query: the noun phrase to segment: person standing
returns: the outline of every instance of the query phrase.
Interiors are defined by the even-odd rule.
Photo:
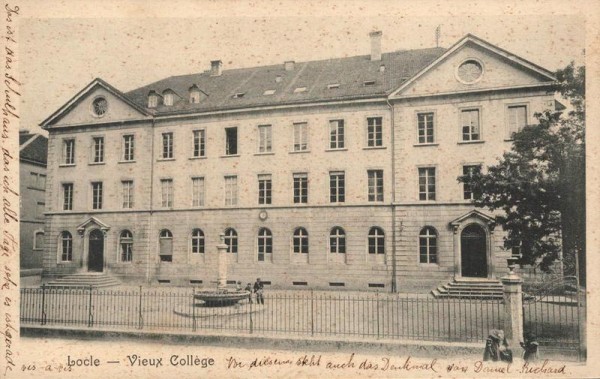
[[[252,285],[251,283],[247,283],[247,285],[244,290],[248,292],[248,299],[250,304],[254,302],[252,300],[252,296],[253,290]]]
[[[263,292],[264,290],[264,286],[260,279],[261,278],[257,278],[253,288],[256,295],[257,304],[263,304],[264,306],[264,296]]]
[[[512,353],[510,349],[508,349],[508,344],[504,335],[504,330],[491,330],[489,335],[486,341],[486,346],[484,352],[483,361],[499,361],[512,362],[513,360]]]
[[[536,362],[539,358],[539,354],[538,350],[539,344],[536,337],[533,333],[530,332],[525,335],[524,342],[521,342],[521,345],[524,350],[523,359],[527,362]]]

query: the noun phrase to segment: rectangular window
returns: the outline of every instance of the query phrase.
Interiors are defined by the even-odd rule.
[[[435,168],[431,167],[426,168],[418,168],[419,178],[419,200],[435,200]]]
[[[237,176],[225,176],[225,206],[233,206],[237,205],[238,199]]]
[[[134,204],[134,190],[133,181],[131,180],[126,180],[121,182],[122,184],[122,206],[124,209],[133,208]]]
[[[368,201],[373,202],[379,202],[384,200],[383,187],[383,170],[368,170]]]
[[[73,183],[64,183],[62,184],[63,192],[63,210],[72,210],[73,208]]]
[[[93,140],[93,163],[103,163],[104,161],[104,138],[102,137],[94,137]]]
[[[173,180],[171,179],[161,179],[161,206],[164,207],[168,208],[173,207]]]
[[[330,203],[340,203],[345,201],[345,172],[330,172]]]
[[[169,159],[173,158],[173,135],[172,131],[167,133],[162,133],[162,158],[165,159]]]
[[[103,205],[103,183],[101,182],[92,182],[92,209],[102,209]]]
[[[206,141],[205,134],[205,130],[194,130],[193,133],[193,157],[204,157],[205,155],[205,147]]]
[[[429,112],[427,113],[421,113],[417,114],[418,124],[418,143],[421,144],[430,143],[434,143],[434,112]]]
[[[238,154],[238,150],[237,127],[230,127],[232,128],[227,128],[225,129],[226,137],[226,147],[225,145],[226,151],[226,155],[236,155]]]
[[[31,182],[30,187],[34,189],[45,190],[46,180],[46,175],[44,174],[34,172],[30,172],[30,174]]]
[[[192,207],[199,207],[204,206],[204,198],[205,186],[203,177],[193,177],[192,180]]]
[[[294,123],[293,128],[294,136],[293,134],[294,142],[293,151],[308,151],[308,124],[305,122],[302,123]]]
[[[126,161],[133,161],[134,159],[134,152],[135,146],[134,139],[134,135],[124,135],[123,138],[123,160]]]
[[[479,109],[468,109],[461,111],[461,117],[462,139],[464,141],[478,141],[481,137],[480,132],[480,128]]]
[[[271,125],[258,125],[259,141],[259,153],[266,153],[272,151],[272,129]]]
[[[259,184],[258,204],[272,204],[272,182],[271,175],[258,175],[258,186]]]
[[[294,173],[293,176],[293,189],[294,193],[293,200],[295,204],[306,204],[308,201],[308,175],[305,173]]]
[[[467,166],[463,166],[463,175],[466,176],[471,176],[476,172],[477,172],[481,169],[481,165],[465,165]],[[471,200],[474,198],[472,189],[470,185],[466,183],[464,184],[463,185],[463,199],[467,200]]]
[[[67,140],[63,140],[63,164],[70,165],[74,165],[75,163],[75,139],[65,139]]]
[[[382,117],[368,117],[367,120],[367,147],[379,147],[383,146],[382,131]]]
[[[508,106],[508,137],[512,138],[513,133],[520,131],[527,123],[527,105],[520,105],[516,106]]]
[[[344,134],[344,120],[332,120],[329,122],[330,128],[330,149],[341,149],[345,147]]]

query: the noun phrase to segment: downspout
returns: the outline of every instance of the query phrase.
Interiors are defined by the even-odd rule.
[[[146,279],[147,283],[150,283],[150,265],[152,253],[151,242],[151,237],[152,233],[154,224],[153,219],[153,205],[154,171],[154,156],[155,124],[155,120],[152,116],[151,125],[151,136],[150,175],[150,188],[149,221],[147,235],[147,240],[148,254],[146,262]]]
[[[396,256],[397,252],[396,233],[396,213],[395,204],[396,200],[395,163],[395,130],[394,132],[395,124],[394,109],[393,105],[389,102],[389,98],[386,97],[386,102],[391,112],[391,126],[390,130],[391,134],[391,163],[392,197],[391,205],[392,211],[392,266],[391,289],[391,293],[397,293],[397,267]]]

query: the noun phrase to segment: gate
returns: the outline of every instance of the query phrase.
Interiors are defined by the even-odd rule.
[[[535,335],[539,343],[542,354],[546,352],[551,355],[558,354],[562,356],[575,356],[581,360],[585,358],[585,315],[586,303],[585,294],[578,290],[576,277],[563,277],[533,286],[524,291],[523,300],[523,324],[525,337],[529,333]]]

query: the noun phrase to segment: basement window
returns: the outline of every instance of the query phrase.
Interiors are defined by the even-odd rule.
[[[189,280],[190,284],[202,284],[203,282],[203,280],[190,280],[190,282]]]
[[[267,281],[261,280],[261,283],[264,285],[271,285],[271,281]]]
[[[271,95],[275,94],[276,90],[272,89],[267,89],[269,90],[265,90],[263,94],[264,95]]]
[[[307,286],[307,282],[305,281],[294,281],[291,283],[295,286]]]
[[[337,89],[341,86],[340,85],[339,83],[333,83],[335,84],[330,84],[326,87],[329,89]]]
[[[233,95],[232,98],[240,98],[244,97],[245,93],[237,93]]]
[[[367,80],[369,81],[364,81],[363,84],[365,86],[371,86],[375,85],[375,81],[373,80]]]
[[[295,88],[293,92],[295,93],[299,93],[306,92],[307,88],[305,87],[299,87]]]
[[[161,284],[170,284],[171,282],[171,280],[165,279],[158,279],[158,283]]]
[[[345,283],[343,282],[330,282],[329,285],[331,287],[344,287],[345,285]]]
[[[385,286],[384,284],[380,283],[368,283],[368,287],[371,288],[384,288]]]

